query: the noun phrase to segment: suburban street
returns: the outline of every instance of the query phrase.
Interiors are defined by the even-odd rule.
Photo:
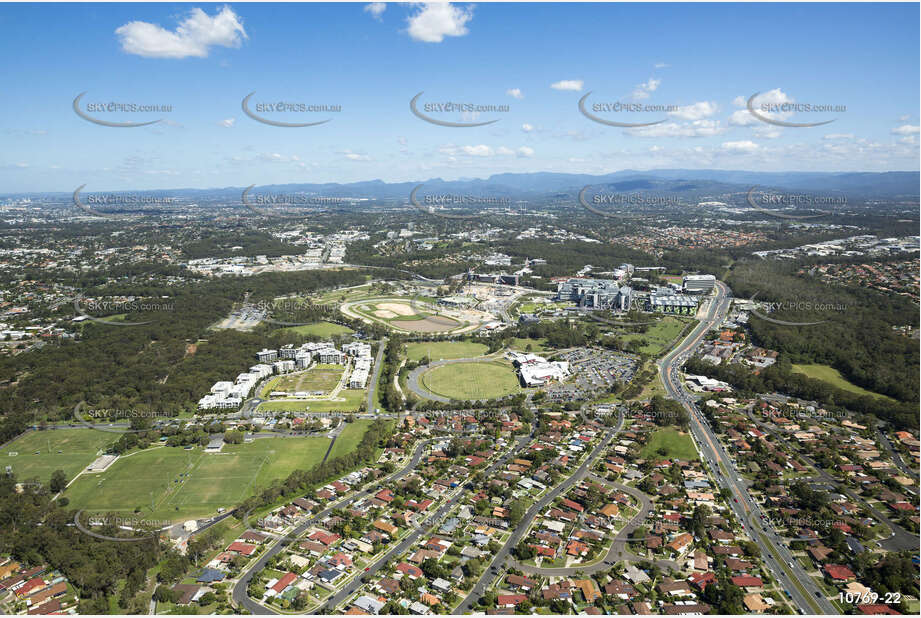
[[[610,429],[602,440],[590,453],[576,471],[565,480],[554,487],[528,510],[509,538],[490,563],[470,592],[454,610],[452,614],[463,614],[471,610],[472,606],[484,593],[499,569],[510,556],[510,552],[520,541],[530,526],[531,521],[559,496],[567,491],[574,485],[588,474],[593,463],[623,426],[623,417],[621,414],[616,427]],[[528,568],[513,561],[517,567],[523,570]],[[561,569],[574,572],[578,569]]]
[[[372,487],[364,489],[339,501],[313,516],[298,526],[288,535],[278,540],[259,557],[257,561],[246,570],[234,585],[232,595],[235,604],[246,609],[255,614],[269,614],[277,612],[258,603],[249,598],[247,591],[248,585],[255,574],[261,571],[272,557],[280,552],[291,541],[288,539],[298,537],[310,527],[328,516],[335,510],[343,508],[355,501],[367,496],[372,495],[381,489],[402,478],[414,470],[423,457],[426,447],[440,439],[431,439],[420,442],[416,447],[410,461],[406,466],[377,482]]]
[[[391,550],[384,556],[368,567],[364,575],[371,576],[386,564],[407,551],[418,542],[422,535],[428,533],[430,528],[445,517],[463,498],[466,494],[466,488],[462,485],[455,490],[452,498],[431,515],[410,534],[403,539]],[[326,603],[314,612],[319,614],[328,613],[355,593],[363,584],[360,577],[356,577],[343,588],[329,597]],[[509,459],[515,457],[530,442],[534,435],[532,430],[531,434],[519,437],[516,441],[515,446],[498,459],[483,472],[487,478],[497,470],[504,466]]]
[[[738,519],[759,547],[769,569],[778,579],[800,612],[810,614],[839,614],[838,610],[832,605],[775,533],[762,528],[760,521],[763,516],[760,507],[751,497],[743,480],[692,399],[683,389],[679,376],[679,368],[710,329],[718,326],[726,316],[731,302],[730,291],[726,285],[717,280],[715,297],[711,302],[707,314],[685,340],[659,361],[659,372],[668,396],[680,402],[690,415],[691,434],[704,461],[708,464],[719,486],[729,488],[732,493],[733,500],[730,505]]]

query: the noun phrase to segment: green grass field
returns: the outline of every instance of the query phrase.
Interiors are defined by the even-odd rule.
[[[368,419],[358,419],[350,423],[347,423],[341,434],[338,436],[330,454],[330,459],[349,453],[355,448],[362,438],[373,421]]]
[[[225,445],[221,453],[207,454],[200,448],[189,450],[167,447],[150,449],[119,459],[106,472],[81,476],[65,493],[74,508],[96,511],[132,511],[139,506],[144,516],[171,521],[211,515],[219,507],[231,507],[274,481],[283,480],[295,469],[309,469],[321,462],[329,446],[329,439],[323,437],[258,439],[249,444]]]
[[[631,333],[622,335],[621,338],[624,342],[641,341],[640,353],[652,356],[660,356],[674,340],[689,321],[687,318],[681,319],[670,316],[662,319],[654,325],[650,325],[646,333]]]
[[[305,400],[295,401],[272,401],[261,403],[258,409],[262,411],[282,411],[295,412],[308,410],[312,412],[329,412],[334,411],[351,412],[358,411],[360,404],[366,401],[367,395],[367,389],[342,389],[337,398],[345,399],[342,401]]]
[[[316,323],[293,327],[283,328],[282,331],[293,333],[300,335],[312,335],[324,338],[335,335],[350,334],[355,331],[345,326],[328,322],[322,321]]]
[[[793,364],[792,367],[793,372],[802,374],[808,377],[820,380],[842,390],[860,395],[868,395],[892,401],[895,401],[888,396],[870,391],[850,382],[840,374],[840,372],[832,367],[820,364]]]
[[[546,346],[546,339],[520,338],[515,337],[512,341],[510,348],[517,351],[525,352],[528,345],[531,345],[531,353],[540,354],[550,351]]]
[[[290,393],[301,391],[311,392],[320,391],[327,393],[331,392],[339,382],[344,370],[344,366],[335,364],[318,364],[305,371],[283,375],[270,380],[262,390],[262,396],[266,397],[273,391],[280,391]]]
[[[514,370],[509,364],[497,362],[472,362],[445,365],[434,368],[424,373],[421,379],[425,388],[436,394],[459,400],[495,398],[523,391],[520,386],[518,378]]]
[[[441,341],[439,342],[424,342],[408,343],[406,347],[408,360],[417,361],[426,356],[433,361],[463,358],[474,358],[484,355],[488,349],[486,345],[481,343],[460,341]]]
[[[29,432],[6,446],[0,454],[0,470],[5,470],[6,466],[11,466],[17,479],[22,480],[37,478],[39,482],[48,483],[54,471],[62,469],[70,480],[94,460],[99,452],[118,439],[119,435],[115,433],[99,431],[86,428],[79,429],[59,429]]]
[[[662,458],[673,459],[694,460],[698,459],[698,455],[690,436],[673,428],[661,428],[654,431],[641,451],[640,456],[647,459],[655,459]],[[658,452],[660,448],[666,449],[664,454]]]

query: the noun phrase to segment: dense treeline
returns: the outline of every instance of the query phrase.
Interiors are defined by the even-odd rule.
[[[741,365],[729,364],[714,365],[708,362],[694,358],[689,359],[684,368],[689,374],[703,375],[727,382],[744,395],[751,396],[761,393],[779,392],[816,402],[833,410],[845,408],[860,414],[870,414],[904,428],[918,428],[917,404],[893,402],[867,395],[862,396],[836,388],[825,382],[792,372],[790,361],[781,355],[779,362],[756,375],[750,368]]]
[[[190,409],[215,381],[234,376],[251,365],[260,347],[272,343],[269,331],[245,333],[234,331],[208,330],[210,326],[228,315],[234,303],[249,291],[251,298],[268,298],[294,293],[303,293],[365,282],[366,275],[357,271],[308,271],[241,278],[223,278],[196,285],[157,288],[144,281],[144,293],[157,298],[161,310],[126,314],[124,321],[144,324],[133,326],[117,326],[88,321],[82,323],[81,339],[46,346],[39,350],[0,360],[0,381],[9,381],[12,385],[0,391],[0,439],[10,439],[35,422],[70,418],[74,407],[84,400],[89,408],[162,410],[170,413]],[[96,294],[125,293],[126,284],[115,284],[91,293]]]
[[[143,608],[132,607],[131,600],[145,585],[147,571],[159,561],[163,550],[154,539],[129,542],[115,542],[98,539],[82,532],[72,525],[75,514],[50,501],[51,493],[44,487],[30,488],[22,493],[15,493],[15,477],[3,475],[0,479],[0,550],[11,555],[20,562],[31,565],[50,564],[59,569],[75,587],[81,598],[80,613],[105,614],[111,612],[107,597],[117,594],[119,607],[126,613],[143,612]],[[113,527],[104,534],[119,534]]]
[[[778,324],[753,316],[749,323],[758,345],[784,352],[792,362],[825,364],[834,367],[848,380],[869,390],[890,396],[903,402],[917,402],[919,395],[919,351],[917,342],[893,332],[892,327],[908,324],[918,327],[918,308],[904,297],[890,296],[868,289],[833,286],[809,277],[795,276],[796,265],[771,262],[751,262],[734,266],[727,282],[737,298],[749,298],[780,303],[770,318],[789,322],[821,322],[810,326],[790,326]]]

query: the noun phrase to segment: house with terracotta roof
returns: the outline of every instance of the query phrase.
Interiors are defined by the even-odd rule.
[[[594,579],[577,579],[572,581],[573,585],[580,589],[585,599],[585,603],[594,603],[596,599],[600,598],[601,594]]]
[[[763,583],[760,578],[748,575],[731,576],[731,580],[733,584],[750,592],[756,590],[763,588]]]
[[[847,566],[831,564],[829,565],[825,565],[822,569],[826,575],[828,577],[834,582],[848,582],[855,579],[855,575]]]
[[[500,607],[507,607],[514,608],[519,604],[527,600],[527,596],[523,594],[509,594],[507,595],[498,595],[497,600],[497,605]]]
[[[273,590],[276,595],[280,594],[290,585],[298,578],[297,574],[290,572],[288,572],[277,581],[270,589],[272,592]]]
[[[688,577],[688,581],[697,588],[702,591],[710,584],[716,582],[717,579],[715,574],[709,571],[702,573],[695,573]]]
[[[245,556],[250,556],[257,550],[257,546],[252,544],[235,541],[227,547],[226,551],[236,553]]]
[[[681,534],[665,546],[680,554],[693,543],[693,536],[687,532]]]

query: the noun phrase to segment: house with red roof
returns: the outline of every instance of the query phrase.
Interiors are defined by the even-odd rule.
[[[748,591],[759,589],[763,587],[763,583],[760,578],[749,575],[740,575],[731,577],[731,580],[733,584]]]
[[[695,573],[688,578],[688,581],[702,591],[710,584],[716,582],[716,575],[712,572],[705,572],[703,573]]]
[[[831,564],[823,566],[823,570],[830,579],[836,582],[847,582],[855,579],[855,575],[847,566]]]
[[[321,530],[317,530],[308,537],[309,539],[323,544],[328,547],[339,540],[340,536],[337,534]]]
[[[881,604],[870,604],[858,605],[857,608],[863,615],[901,615],[899,611],[894,610],[889,605]]]
[[[514,608],[519,604],[527,600],[527,596],[523,594],[511,594],[509,595],[498,595],[497,600],[497,605],[500,607],[505,607]]]
[[[236,553],[245,556],[251,556],[257,548],[257,546],[249,543],[246,543],[235,541],[227,547],[226,551]]]
[[[570,499],[564,498],[561,502],[562,505],[575,511],[580,513],[584,511],[584,507],[580,504]]]
[[[276,593],[276,594],[280,594],[290,585],[297,579],[297,574],[290,572],[288,572],[273,585],[270,589]]]
[[[413,579],[419,578],[423,576],[422,570],[418,567],[410,564],[406,562],[402,562],[396,566],[396,570],[408,576]]]

